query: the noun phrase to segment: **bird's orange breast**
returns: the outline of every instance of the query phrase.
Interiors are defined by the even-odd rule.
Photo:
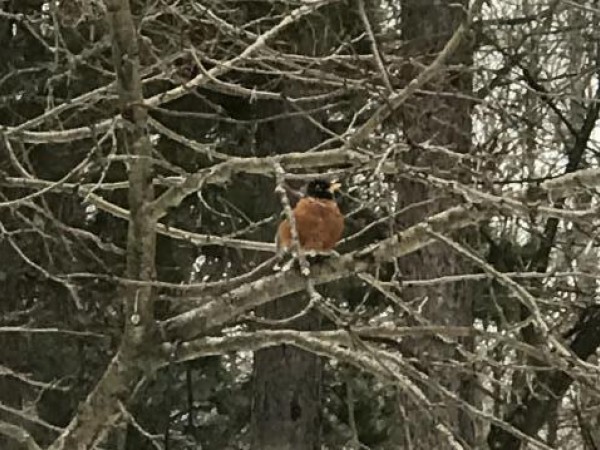
[[[303,250],[326,251],[333,249],[342,236],[344,227],[344,219],[335,201],[311,198],[302,198],[293,210],[300,246]],[[286,219],[279,224],[278,235],[278,245],[282,248],[290,248],[292,245],[292,237],[291,228],[288,220]]]

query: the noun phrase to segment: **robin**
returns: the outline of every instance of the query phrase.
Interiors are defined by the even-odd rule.
[[[344,218],[336,202],[334,194],[342,185],[336,181],[330,181],[323,179],[316,179],[309,182],[306,189],[306,196],[300,199],[293,210],[294,219],[300,247],[305,252],[311,252],[318,253],[331,251],[337,244],[342,235],[344,227]],[[288,250],[293,246],[292,231],[289,221],[285,218],[279,226],[276,239],[276,243],[279,250]]]

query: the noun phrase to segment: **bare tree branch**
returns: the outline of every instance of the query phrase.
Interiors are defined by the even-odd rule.
[[[549,413],[563,397],[573,381],[572,374],[567,370],[549,370],[540,372],[532,382],[532,388],[526,392],[523,399],[515,409],[508,414],[505,421],[529,436],[534,436],[545,423]],[[600,326],[600,308],[593,306],[584,311],[578,321],[563,337],[570,341],[569,348],[579,359],[586,361],[600,346],[600,334],[597,330]],[[520,449],[523,442],[522,437],[492,425],[487,441],[491,449]]]
[[[0,433],[13,439],[19,443],[28,450],[41,450],[41,448],[29,433],[24,429],[20,427],[6,422],[0,421]]]
[[[362,272],[380,263],[412,253],[430,244],[434,240],[429,233],[430,229],[445,233],[472,225],[485,216],[484,209],[455,207],[429,218],[426,222],[414,226],[389,238],[362,250],[346,254],[321,265],[311,267],[311,280],[316,284],[321,284]],[[299,273],[290,271],[273,275],[240,287],[221,298],[212,300],[200,307],[186,312],[170,319],[164,323],[166,335],[172,340],[188,340],[226,323],[248,310],[273,300],[304,289],[306,281],[304,276]]]

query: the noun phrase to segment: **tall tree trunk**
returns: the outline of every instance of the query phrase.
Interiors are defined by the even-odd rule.
[[[290,346],[281,346],[255,352],[253,379],[252,426],[252,450],[315,450],[320,448],[320,417],[322,361],[318,356]],[[257,139],[258,150],[262,154],[271,154],[282,149],[289,151],[305,151],[318,144],[322,139],[321,132],[308,120],[302,117],[282,119],[258,128]],[[292,298],[283,298],[264,306],[257,311],[259,315],[271,319],[282,319],[295,315],[306,306],[307,300],[304,296],[297,295]],[[317,330],[321,324],[317,313],[309,314],[285,326],[305,330]],[[271,103],[261,108],[262,113],[277,114],[288,112],[286,107],[280,103]],[[277,201],[274,194],[273,201]]]
[[[251,433],[251,449],[256,450],[316,450],[321,448],[321,421],[322,359],[318,356],[287,345],[258,351],[254,355]],[[261,116],[284,116],[275,120],[258,125],[255,138],[256,154],[271,155],[284,152],[299,152],[306,151],[321,143],[327,136],[317,124],[326,120],[325,113],[312,113],[306,116],[298,115],[298,106],[293,106],[283,99],[287,97],[299,97],[324,93],[313,85],[292,81],[277,82],[283,100],[258,102],[255,107]],[[356,15],[343,4],[320,9],[321,15],[312,16],[289,32],[288,38],[293,44],[295,53],[311,56],[329,54],[332,45],[338,45],[338,35],[352,35],[347,30],[360,23]],[[280,319],[293,316],[303,310],[307,304],[308,296],[299,293],[291,298],[283,298],[259,308],[258,314],[269,319]],[[316,330],[322,326],[319,313],[310,312],[292,322],[286,322],[284,327],[304,330]],[[261,189],[255,184],[251,187],[257,194],[258,209],[281,210],[276,194],[265,198],[265,193],[274,187],[270,183]],[[302,103],[302,108],[308,111],[320,107],[320,103]],[[269,206],[265,202],[275,202]],[[274,239],[273,235],[264,238]],[[291,113],[293,117],[284,117]]]
[[[472,78],[469,71],[472,55],[471,43],[466,42],[448,63],[452,65],[463,64],[464,70],[448,69],[439,75],[427,88],[443,95],[424,95],[415,97],[407,103],[402,112],[403,130],[408,142],[416,145],[427,142],[446,147],[456,152],[469,152],[471,145],[471,103],[460,96],[472,92]],[[426,65],[439,53],[464,18],[468,1],[434,0],[401,0],[401,26],[407,55]],[[423,314],[433,324],[471,326],[473,322],[472,303],[472,291],[467,284],[450,284],[428,289],[407,291],[407,295],[424,300]],[[465,375],[458,376],[456,369],[440,369],[426,364],[432,360],[462,360],[455,346],[433,339],[417,342],[416,350],[430,377],[471,403],[473,402],[473,379]],[[405,278],[430,278],[462,272],[466,266],[452,250],[438,244],[428,247],[419,253],[399,261],[401,273]],[[434,211],[447,206],[450,201],[443,192],[426,187],[423,183],[401,180],[398,185],[401,207],[428,199],[434,201],[429,208],[416,208],[416,212],[407,215],[401,226],[412,224]],[[442,410],[436,411],[436,420],[444,420],[454,434],[454,439],[474,446],[476,437],[473,421],[459,409],[447,406]],[[430,169],[433,174],[456,169],[456,160],[416,147],[405,162]],[[436,433],[426,432],[422,428],[426,422],[416,421],[411,424],[415,448],[448,448],[448,438]],[[422,69],[412,65],[406,68],[406,81],[412,79]],[[473,343],[471,338],[458,342],[468,350],[473,348]],[[459,172],[452,176],[456,179],[464,178]]]

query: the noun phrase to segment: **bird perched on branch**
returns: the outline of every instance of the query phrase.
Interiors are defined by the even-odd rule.
[[[306,196],[300,199],[293,210],[293,214],[300,247],[304,252],[329,252],[335,247],[342,235],[344,227],[344,218],[335,200],[335,193],[342,185],[336,181],[330,181],[323,179],[316,179],[309,182],[306,189]],[[287,218],[280,223],[276,238],[276,243],[279,250],[288,250],[293,247],[292,228]]]

